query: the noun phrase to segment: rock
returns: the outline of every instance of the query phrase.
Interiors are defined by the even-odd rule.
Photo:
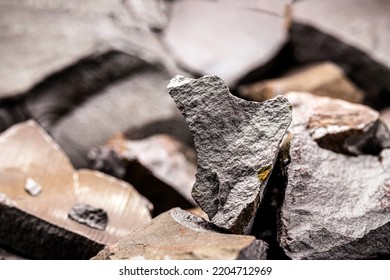
[[[301,93],[300,96],[305,96],[305,105],[307,109],[305,113],[308,117],[306,124],[306,128],[313,140],[315,140],[320,147],[341,153],[356,155],[363,154],[372,154],[377,155],[382,149],[390,147],[390,133],[379,117],[379,113],[364,105],[354,104],[341,100],[324,97],[317,97],[310,94]]]
[[[86,170],[75,170],[66,156],[56,143],[39,127],[32,120],[12,127],[0,136],[2,160],[0,160],[0,235],[1,243],[35,259],[83,259],[92,257],[107,244],[115,242],[139,226],[146,224],[151,218],[149,210],[151,204],[136,192],[132,186],[96,171]],[[68,218],[68,213],[76,203],[84,204],[103,209],[107,212],[109,219],[105,230],[98,230],[76,222]],[[42,191],[39,196],[32,196],[25,191],[25,184],[32,179],[41,187]],[[123,220],[129,221],[123,224]]]
[[[341,69],[336,64],[329,62],[324,62],[317,64],[311,65],[300,69],[285,76],[280,78],[268,80],[249,85],[242,86],[239,88],[240,96],[247,99],[257,101],[263,101],[278,96],[276,95],[285,94],[292,91],[309,92],[316,95],[325,96],[341,99],[356,103],[361,103],[364,97],[363,92],[346,77]]]
[[[64,117],[59,120],[50,130],[54,138],[60,145],[71,159],[75,166],[80,167],[87,167],[87,153],[93,147],[104,144],[113,134],[123,131],[133,130],[165,121],[168,123],[175,119],[176,123],[181,122],[182,129],[180,133],[183,135],[190,134],[185,125],[185,121],[171,99],[166,93],[166,86],[168,83],[170,75],[166,70],[144,63],[142,69],[126,78],[111,84],[97,95],[75,108]],[[169,134],[171,127],[166,126],[161,130]]]
[[[282,48],[286,40],[286,31],[283,18],[268,13],[225,4],[225,1],[188,0],[179,0],[174,3],[169,23],[164,33],[164,41],[178,62],[189,71],[202,75],[213,74],[220,76],[231,86],[235,86],[241,78],[250,72],[265,65],[273,59]]]
[[[27,178],[24,189],[32,196],[37,196],[41,193],[42,189],[42,187],[36,181],[31,178]]]
[[[367,93],[365,102],[380,108],[390,104],[389,94],[390,90],[390,82],[388,78],[390,74],[390,35],[388,28],[390,21],[388,14],[390,7],[390,1],[375,0],[368,2],[364,0],[348,0],[344,1],[330,0],[319,0],[315,1],[299,1],[293,5],[293,24],[291,28],[291,40],[296,59],[304,63],[316,61],[331,60],[339,64],[359,87],[363,88]]]
[[[72,0],[66,2],[55,0],[49,2],[44,0],[32,1],[25,0],[19,1],[2,1],[0,11],[1,29],[4,39],[0,47],[3,62],[0,71],[0,97],[20,95],[26,92],[35,85],[50,75],[77,63],[87,57],[95,57],[110,51],[122,51],[132,54],[138,53],[141,58],[163,57],[163,50],[159,45],[158,40],[149,32],[143,28],[138,12],[133,10],[134,17],[129,16],[122,1],[85,1],[81,2]],[[136,1],[126,1],[130,3]]]
[[[69,218],[75,221],[93,228],[100,230],[105,230],[108,220],[107,212],[103,209],[94,207],[86,204],[76,203],[72,208],[68,214]]]
[[[199,217],[178,208],[175,208],[160,215],[154,219],[148,224],[136,230],[124,238],[113,244],[108,246],[92,259],[109,259],[113,260],[124,259],[152,259],[156,260],[167,259],[220,259],[224,260],[233,259],[266,259],[267,244],[261,240],[257,240],[252,236],[248,236],[225,234],[217,232],[210,223]]]
[[[291,110],[289,102],[284,97],[280,97],[260,103],[246,101],[235,97],[229,93],[229,90],[224,81],[216,76],[206,76],[196,80],[177,75],[168,86],[168,91],[185,117],[190,129],[193,134],[198,157],[196,180],[192,193],[195,200],[208,215],[212,223],[219,227],[234,233],[246,233],[250,231],[269,176],[272,170],[279,149],[279,145],[291,121]]]
[[[167,135],[157,135],[141,140],[131,140],[125,139],[123,135],[119,134],[111,138],[106,145],[91,150],[89,157],[91,162],[90,167],[118,177],[132,184],[139,192],[150,200],[154,206],[154,215],[159,214],[174,207],[190,208],[195,206],[195,202],[191,196],[191,190],[195,181],[196,165],[196,155],[194,151],[182,143]]]
[[[307,126],[313,111],[313,103],[308,102],[308,94],[291,93],[286,96],[293,106],[293,123],[290,129],[293,135],[290,144],[290,154],[291,160],[287,170],[287,185],[279,222],[279,241],[288,256],[294,259],[359,259],[376,258],[390,255],[389,231],[390,227],[389,189],[390,175],[390,149],[383,149],[378,156],[370,155],[349,156],[319,147],[311,137]],[[349,104],[357,110],[362,109],[357,105]],[[316,97],[318,106],[320,98]],[[339,101],[335,100],[335,107]]]
[[[383,122],[387,127],[390,131],[390,108],[387,108],[383,109],[380,113],[380,117]]]

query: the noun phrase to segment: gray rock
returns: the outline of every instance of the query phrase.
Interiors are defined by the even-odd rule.
[[[390,82],[389,78],[390,72],[390,35],[388,31],[390,22],[389,12],[390,8],[390,2],[381,0],[368,1],[364,0],[346,0],[342,1],[334,0],[312,0],[310,1],[299,1],[293,5],[293,24],[291,28],[291,40],[297,61],[306,63],[316,61],[331,60],[343,67],[347,74],[356,83],[367,92],[366,101],[380,108],[390,104],[390,100],[387,95],[390,91]]]
[[[140,140],[131,140],[127,139],[121,134],[116,134],[103,146],[92,148],[88,156],[90,160],[90,167],[118,177],[128,182],[153,203],[154,209],[153,213],[156,215],[175,207],[188,208],[194,207],[195,203],[191,195],[191,190],[195,181],[196,165],[196,156],[195,152],[184,144],[167,135],[156,135]]]
[[[390,255],[389,231],[390,227],[390,201],[389,197],[390,181],[390,149],[383,149],[378,156],[369,155],[349,156],[319,147],[312,138],[307,128],[308,122],[313,112],[313,104],[308,101],[308,94],[291,93],[286,96],[293,106],[293,123],[290,129],[292,134],[290,145],[290,151],[291,163],[287,166],[288,178],[284,201],[280,215],[279,241],[288,256],[294,259],[359,259],[374,258]],[[355,112],[362,110],[360,106],[349,104],[355,106]],[[318,96],[316,106],[322,106]]]
[[[231,5],[225,1],[188,0],[180,0],[174,2],[169,23],[164,33],[164,41],[179,63],[189,71],[203,75],[212,74],[218,75],[226,81],[229,86],[235,86],[240,79],[255,69],[263,67],[273,59],[285,44],[287,30],[284,26],[284,21],[282,17],[259,10],[249,9],[245,6],[255,6],[254,1],[245,1],[251,3],[242,3],[244,7],[237,7],[238,3]]]
[[[290,105],[286,98],[280,97],[261,103],[247,101],[237,98],[230,94],[228,88],[222,79],[215,76],[206,76],[196,80],[177,75],[168,86],[168,91],[185,117],[190,129],[193,134],[198,157],[198,162],[196,178],[192,193],[194,198],[199,205],[208,215],[214,224],[231,232],[238,233],[248,233],[251,228],[268,179],[273,167],[279,149],[279,145],[291,121],[291,110]]]
[[[97,208],[87,204],[80,203],[76,203],[72,208],[68,214],[69,218],[79,223],[84,224],[92,228],[100,230],[105,230],[108,220],[108,216],[106,211],[101,208]]]
[[[154,219],[148,224],[136,230],[124,238],[113,244],[108,246],[92,259],[109,259],[113,260],[124,259],[152,259],[156,260],[167,259],[219,259],[223,260],[236,259],[266,259],[267,244],[261,240],[257,240],[252,236],[248,236],[219,233],[212,224],[203,219],[179,208],[175,208],[160,215]]]

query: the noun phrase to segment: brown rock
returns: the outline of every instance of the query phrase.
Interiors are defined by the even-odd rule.
[[[378,154],[382,149],[390,147],[390,133],[379,119],[379,113],[366,106],[358,104],[354,104],[341,100],[324,97],[315,96],[308,93],[299,93],[300,97],[305,99],[304,103],[306,107],[305,115],[309,116],[306,124],[306,128],[313,140],[315,140],[319,146],[336,152],[355,155],[364,154]]]
[[[293,24],[291,28],[291,40],[295,55],[299,62],[309,62],[327,60],[331,60],[342,66],[348,75],[362,88],[368,93],[366,101],[380,108],[390,103],[387,93],[390,91],[390,82],[388,78],[390,74],[390,35],[388,28],[390,21],[389,13],[390,7],[390,1],[375,0],[371,1],[359,0],[347,0],[343,1],[333,0],[318,0],[316,1],[298,1],[293,8]]]
[[[302,68],[281,78],[273,79],[260,82],[251,85],[241,86],[239,89],[240,95],[245,98],[256,101],[262,101],[273,98],[281,94],[285,94],[292,91],[309,92],[316,95],[325,96],[342,99],[356,103],[362,103],[364,95],[361,90],[355,85],[344,75],[343,70],[339,68],[336,64],[329,62],[325,62],[323,63],[317,64]]]
[[[109,259],[113,260],[124,259],[211,259],[266,259],[267,244],[260,240],[256,240],[253,236],[233,235],[216,232],[213,225],[203,219],[178,208],[175,208],[158,216],[148,224],[136,230],[126,237],[107,247],[92,259]]]
[[[196,155],[194,151],[182,143],[167,135],[157,135],[141,140],[127,140],[120,134],[109,140],[106,146],[98,148],[92,149],[89,155],[91,162],[91,167],[121,178],[131,183],[140,193],[148,198],[154,204],[154,214],[159,214],[174,207],[188,208],[193,207],[195,203],[191,195],[191,190],[195,181],[196,165]]]
[[[263,66],[271,60],[283,46],[286,40],[286,31],[283,26],[284,20],[280,17],[264,12],[228,5],[223,1],[187,0],[175,1],[169,23],[164,34],[164,40],[178,61],[187,69],[200,75],[211,74],[219,76],[225,80],[229,86],[234,86],[240,78],[256,68]]]
[[[33,121],[16,125],[0,135],[0,151],[3,156],[0,162],[0,239],[2,243],[14,248],[22,253],[38,259],[82,259],[91,257],[105,245],[114,242],[150,220],[149,202],[141,196],[129,185],[96,171],[84,170],[76,171],[58,145],[39,127]],[[104,209],[108,216],[108,222],[104,231],[92,228],[72,220],[68,217],[68,213],[76,203],[81,203]],[[31,196],[25,190],[25,184],[30,178],[41,186],[41,193],[37,196]],[[123,220],[130,221],[123,224]]]

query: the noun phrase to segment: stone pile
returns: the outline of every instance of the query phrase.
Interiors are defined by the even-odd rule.
[[[338,0],[124,0],[70,1],[50,0],[5,0],[0,2],[0,30],[2,37],[0,48],[0,178],[0,259],[280,259],[390,259],[390,132],[390,70],[389,1]]]

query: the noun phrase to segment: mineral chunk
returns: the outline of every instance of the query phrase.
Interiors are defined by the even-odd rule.
[[[190,71],[203,75],[210,74],[215,74],[223,78],[232,87],[244,76],[253,70],[264,66],[273,59],[284,45],[287,31],[284,27],[284,21],[281,17],[262,11],[250,9],[243,7],[239,8],[237,2],[233,6],[225,1],[188,0],[174,1],[169,23],[164,33],[164,41],[177,59],[184,67]],[[255,1],[245,1],[244,6],[248,5],[255,6]],[[234,45],[239,44],[240,48]]]
[[[188,208],[194,207],[195,203],[191,195],[191,190],[195,181],[196,165],[196,156],[195,152],[184,144],[167,135],[156,135],[140,140],[132,140],[126,139],[122,134],[118,134],[109,140],[105,146],[99,147],[91,150],[89,157],[91,161],[90,168],[100,170],[106,173],[111,174],[129,182],[143,195],[149,199],[154,205],[154,214],[159,214],[174,207]]]
[[[151,219],[150,212],[150,203],[136,192],[130,185],[96,171],[86,170],[75,170],[66,156],[56,143],[33,121],[16,125],[4,132],[0,137],[0,152],[2,156],[0,163],[0,242],[27,256],[38,259],[83,259],[92,257],[107,244],[112,243],[123,237],[136,228],[147,223]],[[109,218],[104,231],[83,225],[68,218],[68,213],[76,203],[102,208],[106,211]],[[43,189],[39,196],[33,197],[24,190],[28,178],[33,178]]]
[[[342,99],[352,102],[358,103],[362,102],[364,96],[361,90],[348,79],[340,68],[336,64],[329,62],[324,62],[299,69],[283,77],[264,81],[249,85],[242,86],[239,88],[240,94],[244,98],[256,101],[263,101],[275,97],[280,94],[285,94],[292,91],[309,92],[316,95],[325,96]]]
[[[291,127],[292,136],[290,144],[290,153],[291,161],[287,168],[288,177],[284,200],[280,216],[279,241],[288,256],[294,259],[357,259],[376,258],[390,255],[389,231],[390,227],[389,197],[390,167],[390,149],[383,149],[378,156],[370,155],[349,156],[319,147],[310,134],[308,127],[309,121],[315,111],[312,107],[315,103],[308,102],[308,94],[291,93],[286,96],[293,106],[293,123]],[[355,111],[364,110],[360,106],[349,104],[355,106]],[[318,98],[316,103],[319,107],[323,101]],[[347,110],[344,116],[348,117],[351,111]],[[334,106],[337,107],[339,101],[335,101]],[[359,119],[364,127],[364,119]],[[331,104],[330,99],[326,103]]]
[[[216,76],[206,76],[196,80],[177,75],[168,86],[169,92],[184,116],[194,137],[195,145],[198,155],[198,162],[196,178],[192,193],[194,198],[202,209],[207,213],[210,218],[211,222],[222,228],[235,233],[248,233],[251,228],[268,179],[271,173],[279,149],[279,145],[291,121],[291,110],[290,105],[286,98],[280,97],[260,103],[242,100],[231,95],[224,81]]]
[[[291,40],[295,56],[299,62],[307,63],[316,61],[331,60],[342,66],[348,75],[369,94],[366,95],[367,102],[381,108],[385,105],[389,105],[390,79],[390,35],[388,28],[390,21],[389,13],[390,7],[390,1],[375,0],[367,2],[366,0],[317,0],[315,1],[297,1],[293,7],[293,24],[291,28]]]
[[[105,230],[108,220],[107,212],[100,208],[96,208],[92,206],[86,204],[76,203],[72,208],[68,215],[71,219],[82,224],[84,224],[92,228],[94,228],[100,230]]]
[[[225,234],[217,232],[212,224],[199,217],[178,208],[175,208],[160,215],[154,219],[148,224],[136,230],[124,238],[113,244],[108,246],[92,259],[109,259],[113,260],[124,259],[214,259],[266,259],[267,244],[263,241],[257,240],[252,236]]]

